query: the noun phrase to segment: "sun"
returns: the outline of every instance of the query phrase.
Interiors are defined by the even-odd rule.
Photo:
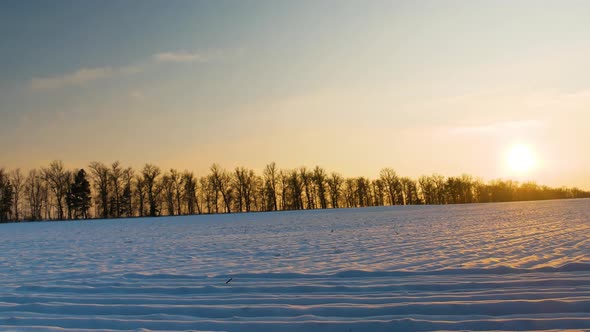
[[[508,151],[506,159],[508,169],[514,173],[521,174],[528,173],[534,169],[537,165],[537,161],[534,152],[531,147],[525,144],[514,144]]]

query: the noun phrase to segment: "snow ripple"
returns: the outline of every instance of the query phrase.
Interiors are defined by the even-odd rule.
[[[502,330],[590,330],[590,200],[474,205],[446,207],[405,207],[169,218],[138,220],[2,225],[0,229],[0,331],[363,331]]]

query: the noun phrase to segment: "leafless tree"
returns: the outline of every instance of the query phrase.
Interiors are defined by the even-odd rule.
[[[123,182],[124,184],[123,171],[124,171],[120,165],[119,161],[114,161],[111,166],[110,176],[110,180],[112,191],[112,200],[111,209],[114,212],[110,214],[116,217],[120,217],[122,209],[121,202],[121,196],[123,192]]]
[[[341,191],[342,185],[344,181],[342,176],[338,173],[332,172],[330,177],[326,180],[329,189],[331,204],[332,208],[338,208],[339,206],[339,200],[341,195]]]
[[[265,166],[263,174],[265,190],[267,195],[267,201],[269,206],[267,206],[267,210],[271,210],[278,211],[277,196],[278,172],[275,162],[273,162]]]
[[[142,175],[138,175],[136,176],[135,185],[135,195],[137,199],[138,209],[138,213],[140,217],[142,217],[147,214],[145,209],[146,201],[146,182],[143,176]]]
[[[256,177],[253,170],[250,170],[243,167],[237,167],[235,170],[234,177],[235,181],[234,185],[236,189],[235,191],[237,195],[236,199],[238,206],[238,210],[241,212],[245,211],[250,213],[253,199],[252,194],[254,190],[256,183]]]
[[[161,182],[162,190],[166,204],[167,208],[167,215],[175,215],[175,189],[174,182],[169,174],[165,174],[162,178]]]
[[[303,191],[305,192],[306,202],[307,209],[315,209],[315,204],[314,199],[313,188],[312,173],[308,171],[306,167],[300,167],[300,177]]]
[[[159,196],[162,189],[161,186],[158,186],[157,179],[161,172],[160,168],[154,165],[150,164],[146,164],[142,171],[143,179],[145,182],[145,187],[148,198],[149,208],[149,215],[154,216],[158,215],[160,211],[158,210]]]
[[[173,186],[174,194],[176,209],[176,214],[181,216],[182,212],[182,204],[183,190],[184,188],[182,183],[183,179],[182,174],[178,170],[174,169],[170,169],[170,180]]]
[[[316,196],[319,198],[320,208],[325,209],[327,208],[326,188],[327,184],[327,179],[326,173],[324,169],[318,166],[317,165],[314,169],[312,178],[315,185],[316,192]]]
[[[289,186],[289,179],[288,175],[286,171],[281,170],[280,172],[279,170],[279,181],[281,185],[281,210],[286,210],[288,209],[287,204],[287,190]]]
[[[29,172],[24,185],[24,196],[27,201],[30,215],[28,216],[34,221],[42,219],[43,193],[44,190],[43,185],[43,180],[41,174],[35,169],[29,170]]]
[[[390,205],[394,205],[398,202],[401,195],[400,190],[399,192],[400,187],[399,178],[394,170],[390,168],[383,168],[380,173],[380,178],[387,192],[390,204]]]
[[[212,173],[211,175],[214,188],[216,192],[221,194],[227,213],[231,213],[231,206],[232,196],[233,192],[231,184],[231,178],[227,171],[223,169],[217,164],[213,164],[210,169]]]
[[[63,220],[65,217],[65,212],[64,208],[65,204],[65,198],[67,194],[69,187],[69,178],[70,180],[69,172],[65,170],[62,161],[54,161],[50,163],[49,168],[43,168],[42,173],[44,178],[48,185],[49,190],[50,189],[54,196],[57,207],[58,220]]]
[[[22,196],[24,188],[24,183],[25,179],[19,168],[17,168],[10,173],[10,177],[11,183],[13,187],[13,213],[16,221],[18,221],[22,218],[19,212],[21,211],[21,201],[20,199]]]
[[[104,164],[100,162],[93,161],[89,165],[90,173],[93,180],[94,187],[97,191],[97,201],[99,202],[98,207],[100,214],[101,218],[109,218],[109,183],[111,179],[110,169]]]
[[[183,197],[187,209],[187,213],[190,215],[197,213],[195,212],[201,213],[200,206],[197,197],[197,180],[192,172],[185,171],[182,176],[183,193]]]

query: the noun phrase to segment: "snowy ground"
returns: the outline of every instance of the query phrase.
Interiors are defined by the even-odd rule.
[[[590,200],[448,206],[404,207],[120,220],[0,225],[0,331],[159,330],[240,331],[325,331],[524,330],[590,329]]]

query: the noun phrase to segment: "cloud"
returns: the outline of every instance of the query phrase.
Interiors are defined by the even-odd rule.
[[[103,67],[101,68],[82,68],[72,73],[59,76],[40,78],[33,78],[31,82],[31,87],[34,89],[54,89],[66,86],[77,85],[103,78],[109,77],[113,75],[113,69],[109,67]]]
[[[241,54],[242,49],[212,49],[214,50],[196,51],[179,51],[158,53],[151,56],[146,60],[142,61],[138,61],[133,64],[128,66],[118,67],[104,66],[106,67],[84,67],[70,73],[49,77],[33,77],[30,83],[30,87],[35,90],[46,90],[57,89],[70,86],[76,86],[83,85],[89,82],[110,78],[134,74],[141,72],[149,66],[153,66],[162,63],[199,63],[208,62],[235,56]]]
[[[207,62],[221,59],[229,57],[240,54],[243,51],[240,49],[233,50],[229,49],[224,50],[214,49],[215,50],[197,51],[189,51],[183,50],[171,52],[166,52],[158,53],[153,55],[153,59],[157,62],[164,63],[182,63],[203,62]]]
[[[156,61],[161,62],[202,62],[207,61],[207,56],[201,53],[195,52],[196,53],[191,53],[184,51],[178,52],[170,52],[158,53],[153,56]]]
[[[39,78],[38,77],[31,79],[31,88],[38,90],[56,89],[68,86],[82,85],[88,82],[112,77],[120,75],[125,75],[134,74],[142,71],[141,67],[137,66],[118,67],[117,68],[109,67],[83,68],[79,69],[74,72],[63,75]]]

